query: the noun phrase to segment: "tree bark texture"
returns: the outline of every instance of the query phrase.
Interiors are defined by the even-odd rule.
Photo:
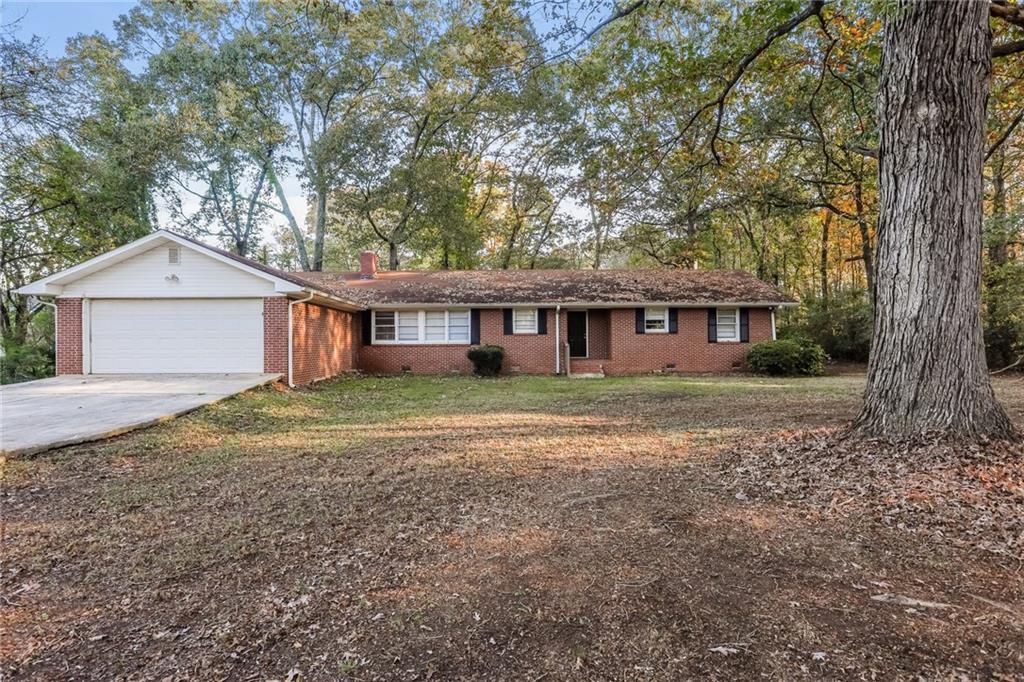
[[[314,221],[314,243],[313,260],[311,264],[313,271],[323,271],[324,245],[326,230],[327,206],[327,197],[328,191],[326,187],[321,186],[316,188],[315,197],[316,201]]]
[[[964,440],[1015,437],[1013,425],[993,394],[984,354],[980,309],[984,135],[991,60],[991,35],[988,23],[988,2],[973,0],[899,0],[887,20],[879,100],[881,131],[880,162],[880,213],[877,239],[875,323],[864,406],[852,430],[860,436],[905,437],[933,431]]]

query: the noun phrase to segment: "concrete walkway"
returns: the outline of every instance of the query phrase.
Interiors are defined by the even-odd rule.
[[[0,387],[0,450],[5,454],[30,454],[61,446],[109,437],[166,420],[279,378],[278,374],[193,374],[183,375],[162,374],[158,375],[106,375],[64,376]]]

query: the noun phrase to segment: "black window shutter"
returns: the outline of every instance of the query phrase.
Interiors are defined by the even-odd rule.
[[[481,314],[479,309],[471,309],[471,336],[470,341],[472,345],[476,345],[480,344],[480,320]]]
[[[740,336],[740,342],[749,342],[749,309],[745,308],[741,308],[739,312]]]
[[[537,312],[537,333],[540,335],[547,335],[547,323],[548,309],[540,308]]]
[[[363,345],[371,345],[372,341],[372,312],[369,310],[363,310],[361,318],[361,336]]]
[[[513,312],[511,308],[507,308],[503,310],[504,335],[513,335]]]
[[[645,334],[645,308],[635,308],[635,330],[636,334]]]
[[[668,311],[668,329],[669,333],[674,334],[678,333],[678,308],[670,308]]]
[[[717,343],[717,308],[708,308],[708,343]]]

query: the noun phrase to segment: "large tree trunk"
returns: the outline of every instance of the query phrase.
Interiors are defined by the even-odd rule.
[[[311,265],[309,260],[305,242],[305,237],[294,215],[290,209],[285,192],[273,167],[268,160],[267,165],[268,178],[274,190],[280,204],[280,212],[286,219],[291,229],[301,269],[305,271],[311,270]]]
[[[394,241],[388,241],[389,255],[389,270],[396,271],[400,267],[399,254],[399,245]]]
[[[314,233],[313,258],[311,266],[314,271],[323,271],[324,246],[326,229],[327,207],[327,188],[322,186],[316,189],[315,196],[316,203],[314,221],[315,228]]]
[[[992,47],[987,2],[967,0],[951,1],[901,0],[891,11],[886,27],[879,101],[881,129],[880,164],[880,212],[877,241],[875,324],[864,407],[853,428],[855,435],[900,437],[936,431],[961,439],[1012,438],[1014,429],[991,389],[983,348],[980,311],[983,145]]]

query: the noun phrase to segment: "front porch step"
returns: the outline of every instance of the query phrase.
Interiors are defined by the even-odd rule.
[[[570,361],[570,376],[576,378],[603,378],[605,375],[603,365],[605,360],[589,359],[575,359]]]

